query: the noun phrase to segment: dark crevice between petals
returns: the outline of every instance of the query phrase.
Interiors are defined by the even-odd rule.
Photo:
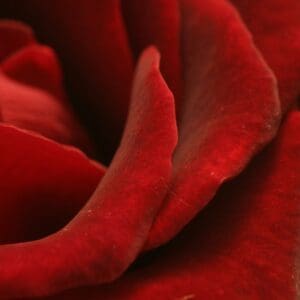
[[[161,67],[163,76],[174,95],[176,104],[176,111],[177,117],[179,117],[182,97],[182,70],[180,52],[180,14],[178,1],[168,0],[154,0],[150,1],[130,0],[122,1],[122,10],[130,42],[134,56],[137,59],[142,51],[149,45],[155,45],[159,50],[162,56]]]
[[[250,1],[246,0],[230,0],[239,11],[248,28],[251,32],[255,43],[274,72],[277,78],[279,87],[279,92],[282,109],[284,113],[288,111],[293,106],[300,94],[300,1],[296,0],[254,0]]]
[[[160,245],[176,235],[213,197],[223,182],[239,174],[245,167],[253,156],[265,146],[275,135],[279,125],[281,115],[276,80],[272,72],[267,65],[253,43],[250,35],[236,11],[226,0],[180,0],[182,18],[182,52],[184,63],[184,98],[179,127],[179,142],[175,152],[173,162],[174,166],[172,180],[167,198],[151,230],[146,249]]]
[[[153,221],[164,198],[171,175],[171,157],[177,141],[177,131],[173,96],[161,75],[159,69],[159,55],[156,49],[150,47],[143,54],[138,65],[135,77],[129,116],[121,145],[114,159],[93,195],[87,203],[70,223],[57,233],[40,240],[26,243],[5,245],[0,247],[0,295],[7,297],[45,296],[74,287],[99,284],[113,281],[121,275],[135,259],[142,249]]]
[[[0,66],[1,71],[0,78],[0,95],[1,93],[0,105],[2,113],[2,122],[10,124],[38,133],[61,143],[76,146],[83,150],[90,156],[94,155],[94,150],[93,143],[79,121],[65,95],[62,83],[62,73],[56,56],[54,52],[51,48],[37,44],[33,44],[16,49],[4,60]],[[7,38],[7,43],[9,42],[9,38]]]
[[[0,62],[8,58],[12,54],[24,47],[35,44],[35,37],[33,32],[31,28],[25,24],[18,21],[8,20],[4,20],[2,19],[0,23]]]
[[[100,181],[104,174],[105,170],[101,165],[90,160],[76,148],[62,145],[36,134],[5,124],[0,124],[0,160],[1,164],[0,185],[0,244],[4,244],[29,241],[39,239],[57,231],[68,223],[87,201]]]
[[[275,140],[254,159],[241,176],[225,184],[214,199],[175,239],[159,249],[146,261],[141,262],[115,282],[109,285],[83,288],[67,291],[54,297],[45,298],[49,300],[97,300],[102,299],[111,300],[120,299],[124,300],[157,299],[184,299],[188,296],[192,299],[295,299],[299,298],[299,241],[300,207],[299,203],[300,167],[300,112],[294,112],[287,117]]]
[[[67,90],[73,105],[93,136],[97,143],[99,156],[102,162],[109,163],[119,145],[127,114],[133,71],[133,64],[121,13],[119,0],[92,0],[82,1],[74,5],[74,1],[70,0],[63,1],[59,0],[49,1],[30,0],[22,2],[14,0],[0,3],[0,16],[22,20],[32,26],[40,41],[51,46],[56,50],[63,65]]]

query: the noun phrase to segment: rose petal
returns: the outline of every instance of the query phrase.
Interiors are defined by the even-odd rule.
[[[173,92],[177,103],[176,108],[178,109],[179,102],[181,95],[181,72],[179,46],[180,30],[180,20],[178,2],[171,0],[153,0],[149,1],[131,0],[122,1],[124,16],[134,54],[137,57],[145,47],[153,44],[157,46],[162,55],[162,72],[169,86]]]
[[[111,165],[93,196],[87,204],[73,220],[63,229],[57,233],[44,239],[29,243],[5,245],[0,247],[0,294],[6,297],[20,297],[44,295],[69,288],[89,284],[94,284],[111,281],[120,275],[136,257],[144,243],[151,225],[164,197],[171,169],[171,156],[176,143],[176,130],[174,104],[173,97],[162,78],[158,69],[159,55],[155,49],[150,48],[143,55],[137,70],[132,98],[132,103],[128,121],[121,145]]]
[[[285,111],[295,103],[300,95],[300,0],[266,0],[262,1],[258,0],[232,0],[240,12],[247,25],[253,34],[254,40],[257,45],[262,52],[267,62],[274,71],[278,81],[282,110]]]
[[[125,121],[128,107],[130,89],[132,78],[132,59],[120,10],[119,0],[89,0],[76,2],[69,0],[55,0],[49,1],[29,0],[24,2],[6,1],[0,4],[0,14],[9,17],[21,19],[32,25],[40,39],[44,40],[56,50],[64,64],[64,70],[66,70],[66,77],[72,99],[77,100],[78,110],[86,116],[87,122],[90,122],[100,145],[104,158],[110,158],[119,142]]]
[[[0,73],[0,105],[2,113],[2,121],[9,124],[38,133],[44,136],[64,144],[74,145],[87,151],[87,153],[91,153],[93,148],[90,141],[76,119],[70,108],[66,106],[64,102],[57,99],[45,91],[25,85],[11,79]]]
[[[61,228],[76,214],[92,194],[104,173],[104,168],[98,164],[88,160],[80,151],[74,148],[63,146],[52,141],[33,134],[5,124],[0,124],[0,161],[1,166],[0,177],[0,244],[6,243],[37,239]]]
[[[28,99],[19,97],[13,108],[13,110],[9,101],[9,105],[0,102],[4,108],[14,115],[12,121],[9,117],[6,121],[21,127],[38,132],[46,136],[62,143],[74,145],[80,148],[90,155],[95,155],[95,151],[93,143],[84,129],[79,123],[74,113],[73,109],[70,105],[64,91],[63,85],[62,72],[58,60],[54,51],[50,47],[39,45],[30,45],[21,49],[13,54],[7,59],[3,61],[1,68],[9,77],[22,83],[42,90],[50,93],[57,99],[54,99],[51,95],[38,98],[33,96],[29,107]],[[26,118],[26,110],[28,115]]]
[[[31,29],[21,23],[13,21],[0,21],[0,39],[5,47],[0,46],[0,55],[3,47],[3,57],[7,57],[1,62],[1,69],[13,79],[19,81],[25,85],[15,85],[15,81],[7,81],[5,76],[0,75],[1,87],[1,121],[7,122],[20,127],[38,132],[45,136],[66,144],[75,145],[83,149],[90,154],[95,154],[93,144],[75,117],[71,107],[66,100],[62,84],[62,76],[59,64],[55,54],[52,49],[47,47],[36,44]],[[42,95],[39,89],[51,92],[56,99],[46,94]],[[39,88],[38,90],[32,89],[27,89],[26,85],[31,85]]]
[[[279,104],[274,77],[253,45],[250,37],[237,14],[226,1],[218,0],[181,0],[181,4],[183,28],[183,38],[182,43],[184,59],[185,97],[181,122],[179,126],[179,144],[175,152],[173,178],[168,196],[160,213],[153,226],[146,248],[147,249],[157,246],[169,240],[201,210],[213,197],[217,190],[223,182],[239,173],[258,150],[273,137],[276,131],[279,119]]]
[[[297,288],[299,284],[299,260],[300,200],[299,188],[300,184],[300,112],[291,114],[276,140],[255,160],[241,177],[225,186],[215,199],[177,239],[161,250],[145,265],[126,274],[114,284],[105,287],[89,288],[71,291],[51,299],[62,300],[135,299],[178,299],[183,300],[208,299],[296,299],[299,295]]]
[[[24,24],[20,22],[9,20],[2,20],[0,23],[0,62],[6,58],[11,54],[21,48],[35,43],[35,39],[31,28]]]
[[[33,86],[49,92],[60,99],[64,98],[62,71],[55,53],[52,49],[46,46],[38,45],[33,45],[31,46],[25,47],[17,51],[4,61],[1,66],[3,72],[11,78],[27,85]]]

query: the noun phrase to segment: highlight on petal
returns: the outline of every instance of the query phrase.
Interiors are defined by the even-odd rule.
[[[62,62],[66,75],[66,80],[70,95],[76,102],[79,110],[90,124],[91,128],[99,142],[99,146],[104,158],[109,160],[119,144],[127,114],[133,70],[132,58],[121,13],[119,0],[94,0],[78,1],[75,6],[73,0],[55,0],[49,1],[30,0],[26,1],[1,1],[0,6],[0,15],[13,18],[21,19],[33,27],[40,39],[44,41],[56,50]]]
[[[146,239],[151,225],[164,198],[171,172],[171,156],[177,141],[174,105],[174,99],[159,71],[159,53],[153,48],[149,48],[143,54],[137,68],[133,90],[131,107],[124,135],[120,146],[112,163],[92,197],[86,205],[68,225],[56,233],[46,238],[26,243],[5,245],[0,247],[0,294],[6,297],[24,297],[45,295],[73,287],[91,284],[97,284],[112,281],[120,275],[138,255]]]
[[[279,91],[282,109],[284,111],[288,110],[300,97],[300,0],[266,0],[262,1],[258,0],[231,0],[238,9],[247,25],[253,35],[254,40],[256,44],[261,51],[264,57],[274,72],[277,78],[279,87]]]
[[[104,174],[104,168],[97,163],[91,161],[77,149],[61,145],[42,137],[6,124],[0,124],[0,162],[1,166],[0,177],[0,244],[32,240],[45,236],[61,228],[76,214],[89,198],[94,191]]]
[[[182,79],[181,75],[180,48],[180,15],[178,2],[173,0],[153,0],[149,1],[131,0],[122,1],[123,13],[131,44],[135,56],[138,57],[142,50],[149,45],[155,45],[159,50],[162,56],[161,65],[162,73],[175,96],[176,106],[177,111],[180,104]]]
[[[173,158],[174,167],[172,181],[167,198],[152,228],[147,244],[146,249],[158,246],[171,238],[177,233],[211,200],[222,183],[238,174],[245,166],[254,154],[258,152],[275,134],[280,118],[280,111],[275,80],[273,75],[255,48],[247,31],[237,14],[227,2],[222,0],[181,0],[182,23],[182,47],[184,62],[185,91],[182,112],[179,127],[179,142]]]
[[[20,22],[9,20],[1,20],[0,23],[0,61],[2,61],[10,55],[16,51],[21,48],[35,43],[34,35],[30,27]]]
[[[147,262],[126,274],[112,285],[70,291],[49,300],[79,300],[88,299],[92,300],[105,299],[109,300],[120,299],[124,300],[155,299],[293,299],[299,298],[299,246],[300,212],[300,113],[296,112],[289,116],[275,141],[255,159],[242,175],[222,188],[218,195],[178,237],[168,245],[160,250]]]

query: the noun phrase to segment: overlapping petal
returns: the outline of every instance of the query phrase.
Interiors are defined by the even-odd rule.
[[[32,26],[40,39],[44,40],[58,52],[60,58],[63,63],[70,94],[73,99],[77,101],[78,109],[86,118],[99,142],[100,148],[104,160],[111,158],[120,140],[127,113],[133,69],[132,59],[122,18],[119,0],[94,0],[78,1],[75,5],[73,0],[58,0],[48,1],[30,0],[25,2],[15,1],[5,1],[0,4],[0,15],[23,20]]]
[[[283,112],[287,110],[297,101],[300,96],[300,2],[297,0],[254,0],[250,1],[246,0],[232,0],[240,12],[249,29],[253,35],[254,41],[261,51],[267,62],[275,73],[279,86],[280,98]]]
[[[38,133],[44,136],[64,144],[75,145],[83,149],[88,153],[92,153],[93,149],[91,143],[76,119],[74,115],[61,101],[45,91],[20,83],[9,78],[1,72],[0,77],[0,106],[2,114],[2,121],[9,124]]]
[[[180,51],[180,15],[178,1],[168,0],[154,0],[150,1],[130,0],[126,0],[122,2],[125,21],[134,55],[138,57],[141,52],[149,45],[155,45],[160,51],[162,56],[161,65],[162,73],[166,79],[166,81],[175,96],[177,112],[179,110],[180,104],[182,83]]]
[[[61,143],[74,145],[84,150],[89,154],[95,154],[93,143],[81,125],[73,110],[64,93],[62,73],[56,56],[54,52],[51,48],[39,45],[34,41],[32,32],[29,28],[21,23],[12,21],[0,21],[0,49],[3,53],[2,58],[0,80],[0,106],[2,121],[29,130],[34,131]]]
[[[105,299],[110,300],[120,299],[124,300],[177,299],[183,300],[206,299],[279,299],[295,299],[299,297],[299,262],[300,196],[299,190],[300,182],[300,112],[291,114],[274,142],[255,159],[241,177],[224,186],[212,203],[172,242],[138,268],[129,272],[113,285],[94,288],[88,288],[70,291],[49,300],[81,300],[87,298],[91,300]]]
[[[161,211],[152,228],[146,249],[157,246],[173,237],[185,225],[212,199],[217,190],[223,182],[239,173],[245,166],[253,155],[275,135],[280,115],[275,78],[255,48],[247,31],[236,12],[225,0],[181,0],[183,34],[182,41],[184,65],[185,91],[181,121],[179,125],[179,143],[174,155],[174,166],[172,182],[167,198]]]
[[[0,159],[1,163],[0,182],[0,244],[32,240],[45,236],[63,227],[79,210],[89,198],[100,181],[104,173],[104,168],[99,164],[90,160],[78,150],[72,147],[63,146],[40,136],[6,124],[0,124]]]
[[[177,141],[175,119],[174,100],[159,71],[159,56],[155,48],[150,48],[144,53],[138,66],[133,89],[131,108],[123,139],[115,157],[97,189],[87,204],[70,223],[57,233],[40,240],[21,244],[8,244],[0,247],[0,294],[6,297],[19,297],[45,295],[71,287],[108,282],[119,276],[137,256],[145,241],[151,225],[164,198],[171,171],[171,156]]]
[[[300,93],[300,40],[299,5],[295,0],[255,1],[233,0],[248,28],[228,0],[166,0],[140,1],[131,0],[121,2],[133,52],[136,57],[148,44],[154,44],[162,51],[162,71],[176,97],[179,126],[179,142],[173,156],[173,171],[171,176],[171,156],[176,143],[176,132],[173,97],[159,71],[159,54],[152,47],[143,54],[135,77],[130,114],[121,145],[107,173],[88,202],[70,223],[56,233],[37,241],[0,246],[0,295],[6,297],[43,296],[75,287],[80,287],[48,299],[185,299],[265,299],[297,298],[299,279],[299,225],[300,144],[299,139],[300,113],[291,113],[275,142],[255,159],[241,176],[225,186],[216,194],[223,182],[239,174],[253,157],[274,137],[280,120],[280,106],[274,72],[278,80],[281,105],[285,113],[293,104]],[[0,15],[19,17],[35,26],[40,37],[55,46],[64,60],[69,84],[81,109],[87,113],[101,145],[103,158],[108,160],[118,142],[127,109],[132,70],[131,56],[118,0],[74,2],[29,0],[16,6],[15,1],[0,4]],[[24,143],[26,153],[32,146],[34,158],[28,161],[22,152],[12,151],[10,160],[4,163],[4,170],[9,176],[3,180],[3,217],[3,242],[36,239],[61,228],[80,209],[105,171],[71,148],[61,146],[39,136],[2,124],[0,129],[3,157],[9,157],[9,146]],[[0,77],[1,120],[41,133],[63,143],[79,145],[74,139],[76,129],[61,86],[62,78],[56,58],[49,48],[35,45],[32,33],[20,24],[8,22],[0,24],[0,56],[4,73]],[[164,248],[142,256],[135,266],[114,283],[108,284],[119,277],[143,250],[148,250],[169,241],[200,211],[199,217],[176,239]],[[24,210],[24,199],[28,201],[25,209],[37,208],[33,218],[37,225],[43,217],[43,227],[30,229],[30,212]],[[45,202],[31,196],[34,179],[41,183],[41,194],[45,193]],[[63,173],[68,174],[57,190],[53,190],[53,184]],[[34,166],[28,178],[20,175],[32,160]],[[22,198],[12,184],[15,180],[24,194]],[[54,167],[70,154],[61,170]],[[183,63],[184,93],[181,89],[181,63]],[[46,168],[49,172],[37,179],[40,168]],[[83,168],[84,183],[80,181],[77,169]],[[73,192],[69,186],[73,180],[79,184]],[[38,146],[50,149],[40,155]],[[1,40],[7,40],[7,47],[1,48]],[[26,226],[22,227],[16,218],[23,220]],[[16,32],[15,39],[9,39],[11,32]],[[53,223],[50,218],[58,212]],[[51,118],[43,111],[45,106]],[[22,168],[12,165],[19,162]],[[79,288],[90,284],[97,286]]]
[[[30,46],[24,47],[12,53],[10,57],[4,60],[1,65],[3,72],[11,78],[24,84],[39,88],[43,90],[51,93],[60,100],[62,101],[66,98],[63,87],[63,77],[61,68],[55,52],[49,47],[42,45],[35,44]]]

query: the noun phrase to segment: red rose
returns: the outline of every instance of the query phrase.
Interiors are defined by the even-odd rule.
[[[300,2],[296,0],[252,0],[163,0],[126,0],[47,1],[29,0],[25,1],[1,1],[0,6],[0,114],[0,179],[0,299],[7,299],[159,299],[294,299],[299,297],[300,161],[300,114],[297,110],[297,101],[300,94]]]

